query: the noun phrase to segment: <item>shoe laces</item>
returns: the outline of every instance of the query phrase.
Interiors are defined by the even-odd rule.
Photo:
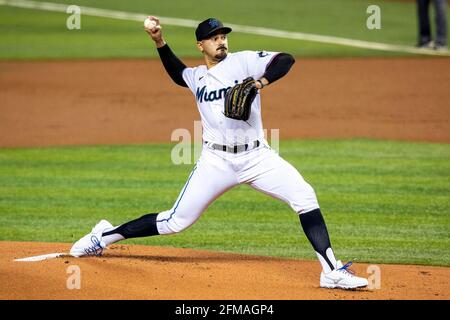
[[[348,268],[354,263],[351,261],[350,261],[343,266],[337,269],[337,271],[340,271],[344,273],[348,273],[349,275],[354,276],[355,272],[352,270]]]
[[[91,238],[92,246],[90,246],[84,249],[84,252],[88,255],[94,255],[99,256],[101,255],[103,251],[103,246],[102,248],[101,243],[97,237],[98,236],[92,235]]]

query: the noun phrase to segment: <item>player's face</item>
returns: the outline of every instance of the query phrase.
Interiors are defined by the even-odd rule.
[[[212,59],[220,61],[224,59],[227,55],[228,51],[227,34],[217,34],[208,39],[203,40],[198,42],[198,46],[199,50],[208,56]]]

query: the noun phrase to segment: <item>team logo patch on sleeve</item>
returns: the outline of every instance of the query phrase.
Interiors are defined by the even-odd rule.
[[[258,52],[258,56],[261,58],[265,57],[269,55],[269,53],[263,51],[259,51],[261,52]]]

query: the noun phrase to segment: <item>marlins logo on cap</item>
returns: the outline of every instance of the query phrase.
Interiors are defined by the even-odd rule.
[[[211,28],[215,28],[219,26],[219,22],[215,19],[214,18],[210,18],[208,22]]]
[[[233,30],[232,29],[223,25],[222,22],[214,18],[208,18],[199,24],[195,32],[196,37],[197,41],[199,41],[210,38],[212,36],[219,33],[227,34],[231,32]]]

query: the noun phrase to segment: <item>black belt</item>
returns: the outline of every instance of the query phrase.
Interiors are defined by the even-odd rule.
[[[261,141],[257,140],[250,143],[248,144],[231,146],[216,144],[215,143],[208,145],[212,148],[216,150],[225,151],[223,152],[237,153],[253,149],[259,147],[261,143],[259,142]],[[207,140],[203,143],[208,144]]]

